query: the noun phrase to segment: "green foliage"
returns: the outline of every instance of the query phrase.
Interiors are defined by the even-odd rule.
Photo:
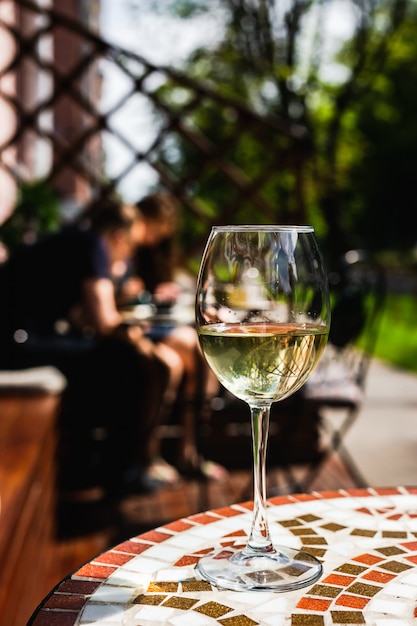
[[[387,249],[402,251],[415,245],[417,226],[417,195],[414,188],[417,163],[417,6],[415,0],[377,0],[371,3],[346,2],[339,9],[349,9],[350,38],[337,42],[331,27],[325,27],[327,11],[332,8],[332,2],[290,0],[284,5],[277,0],[253,2],[242,0],[217,0],[209,5],[201,0],[178,0],[166,4],[168,10],[186,19],[201,14],[204,10],[222,13],[223,36],[213,48],[196,49],[182,68],[187,74],[210,87],[222,96],[239,101],[258,113],[307,128],[310,141],[307,154],[299,155],[302,169],[295,172],[281,137],[276,136],[276,149],[267,152],[252,127],[237,137],[245,122],[233,116],[226,109],[203,98],[187,119],[192,128],[199,130],[250,180],[263,198],[278,208],[272,217],[255,205],[250,194],[242,194],[222,177],[219,166],[204,167],[205,156],[193,145],[182,139],[175,140],[161,152],[161,158],[180,179],[190,180],[189,193],[213,209],[213,220],[254,221],[286,220],[304,211],[304,219],[314,225],[330,257],[337,259],[344,250],[356,247],[378,250]],[[190,105],[191,96],[173,85],[165,85],[162,90],[167,101],[181,111]],[[187,225],[187,237],[199,226],[196,218]],[[224,205],[234,206],[233,215],[224,215]],[[262,175],[275,167],[275,175],[262,180]]]
[[[42,180],[38,180],[20,185],[18,192],[18,200],[15,208],[12,214],[0,227],[0,239],[7,248],[11,250],[24,241],[29,241],[39,236],[58,229],[60,222],[59,203],[57,198],[47,183]]]
[[[417,307],[417,294],[389,294],[387,300],[382,319],[377,343],[375,351],[375,356],[395,366],[412,371],[417,373],[417,328],[415,323]]]

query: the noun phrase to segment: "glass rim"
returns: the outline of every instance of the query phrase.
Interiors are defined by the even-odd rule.
[[[280,232],[293,231],[303,233],[309,233],[314,232],[314,227],[310,225],[223,225],[221,226],[212,226],[212,231],[215,232],[255,232],[260,231],[271,232],[282,231]]]

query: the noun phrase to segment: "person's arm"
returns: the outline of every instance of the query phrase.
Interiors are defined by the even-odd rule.
[[[111,280],[107,278],[95,278],[85,280],[83,286],[83,295],[88,319],[90,324],[97,333],[106,335],[109,334],[122,323],[122,317],[117,309],[114,291],[114,286]]]

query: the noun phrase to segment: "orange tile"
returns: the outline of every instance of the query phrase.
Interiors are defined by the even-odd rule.
[[[242,512],[232,508],[231,506],[227,506],[229,507],[224,507],[212,510],[211,512],[223,517],[231,517],[239,515],[242,515]]]
[[[297,608],[307,609],[313,611],[326,611],[329,607],[332,601],[333,600],[319,599],[307,597],[303,597],[297,604]]]
[[[276,496],[268,499],[269,502],[274,505],[281,505],[288,504],[292,503],[292,499],[288,496]]]
[[[190,555],[186,555],[182,557],[176,562],[174,564],[175,567],[180,567],[185,566],[192,565],[196,564],[199,560],[199,557],[194,556]]]
[[[319,492],[320,496],[320,498],[327,499],[332,499],[346,497],[346,495],[338,490],[330,490],[326,491],[321,491]]]
[[[250,510],[253,510],[253,501],[248,501],[244,502],[240,502],[239,505],[241,507],[246,508]]]
[[[336,574],[332,573],[324,579],[323,580],[322,582],[328,584],[333,584],[341,586],[346,586],[352,583],[355,579],[355,577],[351,576]]]
[[[352,560],[356,561],[370,565],[373,565],[380,562],[384,560],[382,557],[378,557],[374,555],[368,554],[363,554],[353,558]]]
[[[239,529],[239,530],[234,531],[223,536],[226,537],[236,537],[247,536],[247,531],[246,533],[243,529]]]
[[[106,566],[98,565],[86,564],[78,570],[73,576],[75,578],[83,577],[87,578],[106,579],[113,573],[118,569],[115,567]]]
[[[397,488],[375,488],[375,492],[379,495],[397,495],[401,493],[401,491]]]
[[[309,501],[316,500],[320,499],[318,495],[310,494],[294,494],[293,497],[295,501]]]
[[[395,578],[395,575],[377,571],[376,570],[372,570],[367,573],[362,577],[367,580],[371,580],[374,582],[386,583],[390,581],[394,578]]]
[[[203,525],[209,524],[214,522],[219,521],[219,518],[214,516],[207,513],[199,513],[201,514],[192,515],[187,518],[189,520],[196,523]]]
[[[369,489],[361,489],[354,488],[350,489],[347,489],[345,493],[349,496],[360,497],[368,497],[373,494],[371,493]]]
[[[373,515],[373,513],[370,509],[365,507],[361,507],[361,508],[356,509],[356,511],[364,514]]]
[[[341,594],[337,599],[335,603],[337,605],[351,608],[362,609],[370,602],[370,598],[361,597],[345,594]]]
[[[183,520],[178,520],[164,525],[164,528],[177,532],[182,532],[189,529],[193,527],[193,525],[188,523]]]
[[[403,548],[404,547],[410,551],[417,551],[417,541],[414,541],[410,542],[403,542],[400,544]]]
[[[119,544],[112,549],[116,551],[124,552],[135,555],[140,554],[145,551],[149,549],[151,546],[147,544],[142,543],[128,540]]]
[[[160,543],[170,538],[172,538],[172,535],[156,530],[151,530],[140,535],[139,537],[143,540],[149,541],[155,543]]]
[[[124,554],[120,552],[108,551],[93,559],[93,562],[98,563],[104,563],[110,565],[115,565],[119,566],[124,564],[131,560],[134,556],[133,554],[129,555],[130,554]]]

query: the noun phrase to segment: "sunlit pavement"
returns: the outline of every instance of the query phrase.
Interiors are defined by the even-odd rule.
[[[371,364],[365,391],[365,400],[357,419],[345,438],[346,445],[364,476],[369,486],[417,485],[417,376],[397,369],[375,360]]]

